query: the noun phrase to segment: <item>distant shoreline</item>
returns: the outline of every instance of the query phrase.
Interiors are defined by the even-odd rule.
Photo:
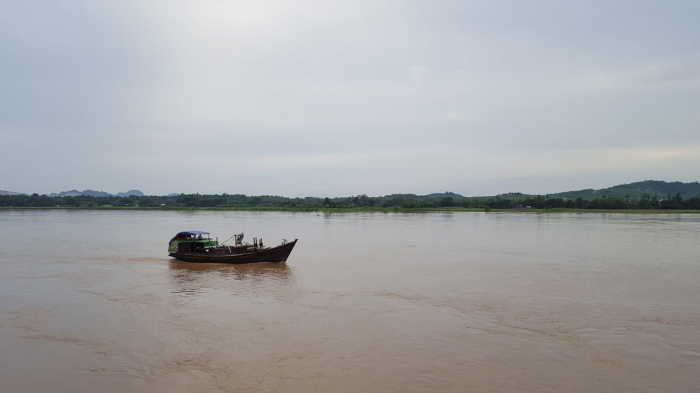
[[[417,213],[440,212],[479,212],[502,213],[602,213],[629,214],[700,214],[700,210],[660,209],[585,209],[565,208],[541,209],[514,208],[510,209],[468,208],[455,207],[433,208],[404,208],[400,207],[354,208],[294,208],[272,207],[196,207],[192,208],[180,207],[61,207],[16,207],[0,206],[0,210],[54,210],[117,211],[250,211],[309,212],[338,213],[358,213],[371,212],[394,213]]]

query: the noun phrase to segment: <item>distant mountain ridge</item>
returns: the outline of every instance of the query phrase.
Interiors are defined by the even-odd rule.
[[[24,193],[22,193],[10,191],[0,190],[0,195],[27,195]]]
[[[638,200],[646,196],[652,197],[656,196],[659,200],[667,199],[669,195],[674,196],[678,194],[685,200],[700,195],[700,185],[698,181],[686,183],[680,182],[670,182],[654,180],[647,180],[627,184],[623,184],[601,189],[587,189],[546,194],[550,197],[576,200],[578,198],[588,201],[605,198],[628,199]],[[525,194],[518,192],[511,192],[490,196],[473,196],[467,197],[449,191],[441,193],[435,193],[424,195],[420,195],[408,193],[398,194],[391,194],[378,197],[386,201],[412,200],[421,201],[439,201],[445,199],[461,200],[465,199],[474,200],[485,200],[495,197],[512,200],[522,200],[536,196],[532,194]],[[139,190],[133,190],[111,194],[103,191],[87,190],[80,191],[76,190],[71,190],[47,195],[57,197],[89,196],[94,197],[113,197],[146,196]],[[25,193],[0,190],[0,195],[14,196],[19,195],[29,195]],[[165,197],[177,197],[183,194],[171,193]],[[316,197],[307,197],[306,199],[316,199]]]
[[[442,193],[434,193],[420,196],[415,194],[391,194],[383,196],[383,198],[388,200],[391,199],[409,199],[424,200],[439,199],[447,197],[451,197],[455,199],[466,198],[462,195],[458,194],[448,191]]]
[[[623,184],[601,189],[587,189],[546,194],[541,194],[557,198],[557,197],[574,200],[578,198],[588,201],[605,198],[628,199],[638,200],[647,195],[651,197],[656,195],[658,199],[667,199],[669,195],[674,196],[679,193],[683,199],[688,199],[700,195],[700,185],[697,181],[688,183],[678,182],[670,182],[654,180],[645,180],[645,181]],[[500,199],[521,200],[537,196],[533,194],[525,194],[517,192],[511,192],[497,195]],[[486,199],[490,197],[475,197],[479,199]]]
[[[584,200],[593,200],[605,196],[620,199],[639,199],[646,194],[650,196],[656,195],[659,199],[666,199],[669,195],[674,196],[679,193],[684,199],[688,199],[700,195],[700,185],[697,181],[688,183],[678,182],[669,182],[653,180],[646,180],[644,181],[618,185],[611,187],[597,190],[591,189],[564,192],[550,195],[558,196],[570,199],[582,198]]]
[[[546,194],[551,197],[559,197],[567,199],[574,199],[581,198],[590,201],[601,198],[632,199],[638,200],[645,195],[656,196],[660,199],[667,199],[669,195],[674,196],[679,193],[684,200],[700,195],[700,185],[698,181],[686,183],[682,182],[670,182],[654,180],[646,180],[638,182],[623,184],[601,189],[587,189]],[[485,200],[492,196],[476,196],[468,197],[448,191],[443,193],[435,193],[421,196],[414,194],[393,194],[384,196],[384,199],[390,199],[397,198],[419,200],[438,200],[450,197],[456,200],[461,199],[474,199]],[[517,192],[511,192],[495,195],[502,199],[523,200],[537,195]]]
[[[59,193],[52,193],[47,196],[54,197],[64,197],[68,196],[71,197],[80,196],[103,197],[110,197],[114,196],[119,197],[140,196],[145,196],[140,190],[130,190],[126,192],[120,192],[115,194],[111,194],[103,191],[85,190],[83,191],[73,190],[68,191],[63,191]]]

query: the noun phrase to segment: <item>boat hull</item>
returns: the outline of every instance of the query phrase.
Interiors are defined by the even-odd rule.
[[[243,253],[209,253],[205,252],[199,253],[182,253],[176,252],[168,255],[181,261],[200,263],[217,263],[242,264],[264,262],[286,262],[293,249],[296,244],[297,240],[274,247],[266,249]]]

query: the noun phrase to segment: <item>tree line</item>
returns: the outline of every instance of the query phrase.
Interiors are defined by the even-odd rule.
[[[449,193],[434,197],[403,194],[375,197],[365,195],[331,198],[308,197],[304,198],[291,198],[269,195],[251,196],[224,193],[219,195],[191,194],[183,194],[173,196],[94,197],[90,196],[56,197],[35,194],[29,195],[0,195],[0,207],[78,207],[87,208],[110,207],[183,208],[267,208],[294,209],[383,208],[420,209],[443,208],[456,208],[512,209],[523,208],[546,209],[566,208],[579,209],[666,209],[673,210],[677,209],[700,210],[700,196],[684,199],[679,193],[660,198],[656,195],[643,194],[639,199],[629,198],[616,198],[603,196],[593,200],[586,200],[581,198],[571,199],[546,195],[528,196],[512,194],[513,198],[499,196],[476,198],[464,197]]]

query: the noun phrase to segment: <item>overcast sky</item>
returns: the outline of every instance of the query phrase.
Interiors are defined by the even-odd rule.
[[[46,193],[72,189],[115,192],[138,188],[148,195],[177,192],[265,194],[307,196],[381,195],[400,192],[425,193],[451,191],[467,195],[488,195],[513,191],[543,193],[608,186],[646,179],[700,181],[700,2],[696,1],[327,1],[49,1],[0,1],[0,190]]]

